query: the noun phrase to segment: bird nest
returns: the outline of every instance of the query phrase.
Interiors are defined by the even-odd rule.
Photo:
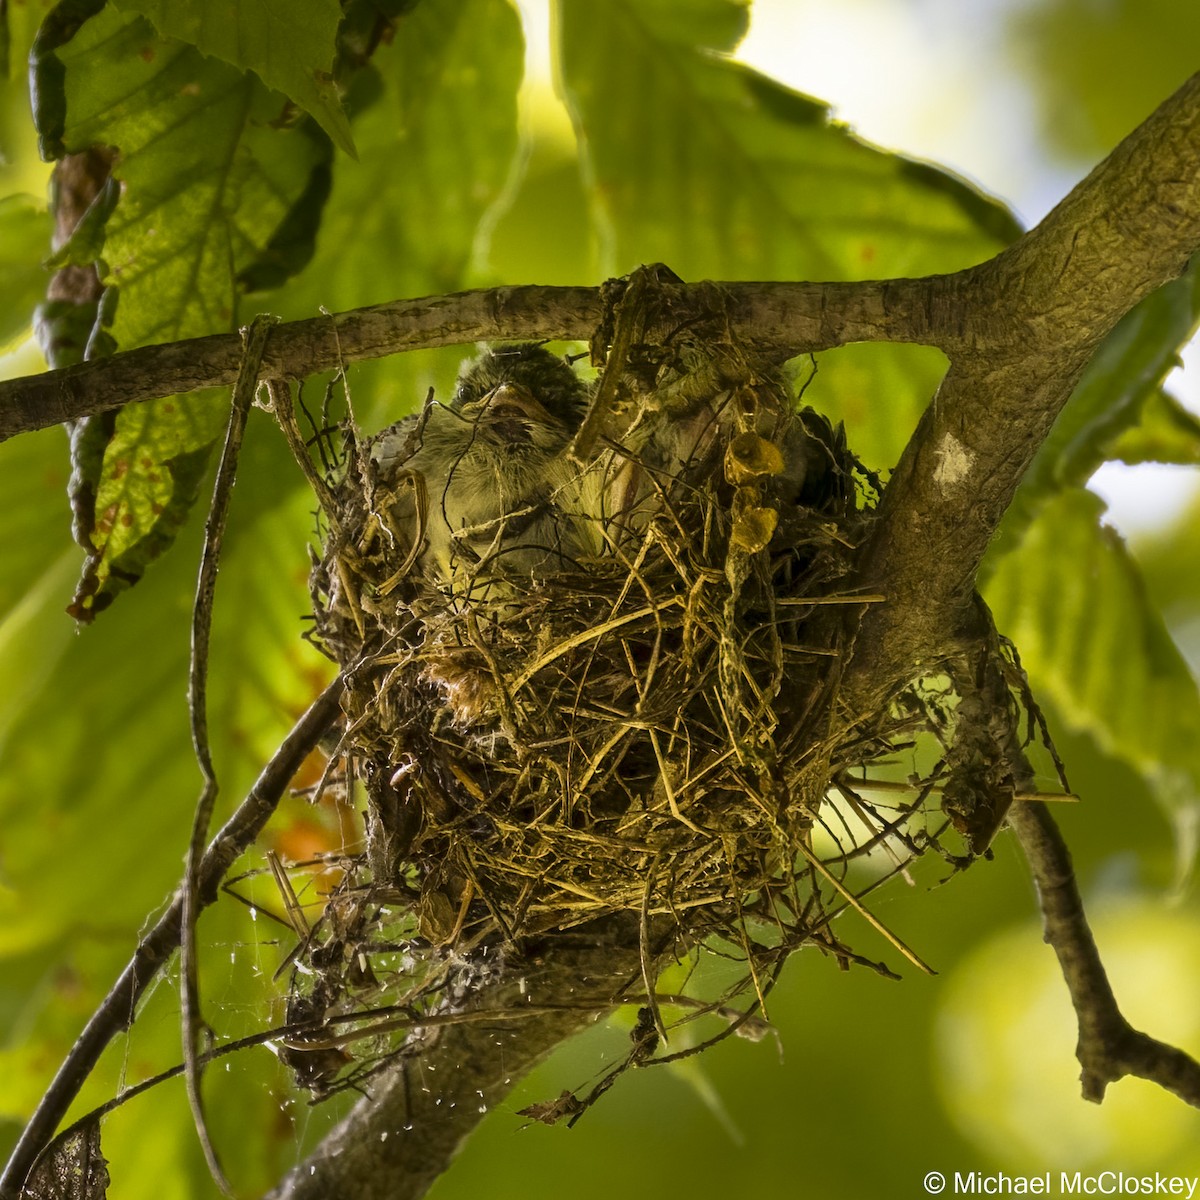
[[[317,641],[339,664],[345,677],[343,755],[368,797],[366,863],[343,887],[369,890],[392,922],[407,917],[405,945],[458,950],[560,931],[612,914],[628,914],[635,928],[664,930],[675,949],[717,937],[748,957],[766,946],[775,958],[806,941],[854,959],[829,928],[833,914],[861,904],[847,880],[852,858],[887,841],[907,856],[920,848],[905,824],[918,802],[880,809],[847,788],[844,794],[867,831],[848,843],[828,813],[827,791],[852,767],[893,752],[899,730],[929,721],[929,701],[894,715],[886,736],[830,730],[847,607],[874,602],[848,586],[851,558],[870,516],[873,482],[847,450],[842,432],[813,411],[797,409],[778,372],[727,346],[635,347],[619,377],[595,386],[587,428],[600,428],[594,449],[560,446],[555,491],[484,530],[455,529],[446,476],[420,455],[435,408],[370,442],[348,437],[323,549],[312,578]],[[547,547],[546,503],[556,516],[554,545]],[[536,361],[546,351],[522,346],[514,352]],[[446,412],[472,412],[461,396]]]

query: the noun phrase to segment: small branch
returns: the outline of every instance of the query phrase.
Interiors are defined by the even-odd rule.
[[[1086,919],[1067,846],[1055,822],[1043,805],[1014,805],[1008,819],[1019,840],[1037,884],[1047,944],[1054,948],[1075,1009],[1079,1031],[1078,1050],[1083,1098],[1099,1104],[1109,1084],[1129,1075],[1146,1079],[1170,1091],[1193,1106],[1200,1107],[1200,1064],[1181,1050],[1161,1042],[1133,1028],[1120,1011]]]
[[[131,1026],[140,997],[180,943],[183,894],[178,890],[170,905],[137,946],[134,955],[69,1052],[26,1127],[0,1177],[0,1200],[19,1200],[23,1183],[111,1039]],[[216,899],[220,883],[231,865],[259,835],[295,773],[338,714],[343,682],[340,676],[309,706],[268,762],[250,792],[209,845],[198,870],[198,908],[207,907]]]
[[[219,786],[209,744],[207,682],[213,604],[225,530],[247,418],[257,390],[263,350],[271,324],[270,318],[257,317],[246,331],[243,360],[233,388],[231,410],[205,529],[205,538],[193,607],[188,697],[193,746],[204,784],[195,808],[182,885],[181,942],[181,1019],[187,1096],[210,1174],[224,1195],[233,1196],[208,1131],[201,1086],[200,1044],[203,1022],[201,1006],[196,933],[200,871]]]
[[[530,286],[480,290],[395,302],[279,325],[270,333],[264,356],[262,379],[293,379],[408,350],[494,339],[589,339],[604,314],[600,287]],[[857,283],[733,283],[721,285],[731,329],[749,342],[769,344],[788,356],[861,340],[928,342],[946,347],[956,344],[958,315],[939,299],[950,276],[924,279]],[[242,336],[230,333],[141,348],[56,371],[0,383],[0,439],[119,408],[129,403],[234,383],[242,355]],[[712,284],[679,286],[677,301],[683,307],[712,296]]]
[[[1147,1079],[1200,1108],[1200,1064],[1183,1052],[1132,1028],[1121,1012],[1089,927],[1066,843],[1045,804],[1011,803],[1016,793],[1032,790],[1033,775],[1020,734],[1020,713],[1010,694],[1011,671],[1006,671],[991,616],[978,597],[961,632],[964,650],[951,668],[960,700],[954,750],[961,762],[961,783],[955,790],[959,811],[946,814],[991,831],[1006,816],[1022,847],[1038,889],[1046,942],[1054,949],[1076,1013],[1079,1033],[1076,1051],[1081,1067],[1082,1094],[1086,1100],[1101,1103],[1108,1085],[1130,1074]],[[954,769],[944,794],[944,804],[951,799]],[[965,813],[961,804],[964,798],[973,802]]]

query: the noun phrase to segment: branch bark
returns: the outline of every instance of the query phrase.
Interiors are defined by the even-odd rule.
[[[1010,683],[1003,668],[990,613],[978,600],[973,628],[963,630],[969,650],[953,668],[959,700],[959,719],[971,709],[966,747],[958,736],[951,754],[975,768],[967,772],[968,781],[985,785],[971,799],[972,815],[1005,817],[1021,845],[1037,887],[1046,942],[1054,949],[1077,1016],[1082,1095],[1087,1101],[1102,1102],[1108,1084],[1132,1074],[1170,1090],[1189,1104],[1200,1108],[1200,1065],[1184,1052],[1133,1028],[1122,1014],[1089,927],[1068,848],[1054,819],[1043,803],[1012,803],[1015,794],[1034,792],[1034,773],[1023,748],[1018,708],[1009,701]]]
[[[1126,313],[1153,290],[1181,274],[1200,245],[1200,77],[1195,75],[1086,178],[1041,224],[994,259],[949,279],[960,317],[958,350],[950,349],[951,368],[910,441],[885,491],[876,525],[859,565],[863,587],[890,598],[863,616],[846,685],[850,706],[862,712],[944,654],[945,635],[969,605],[977,569],[1017,486],[1099,343]]]
[[[489,970],[468,986],[470,996],[454,1011],[464,1019],[411,1034],[397,1061],[381,1074],[371,1092],[323,1142],[314,1155],[291,1171],[266,1200],[323,1200],[330,1196],[367,1200],[417,1200],[433,1184],[489,1109],[495,1108],[521,1079],[566,1039],[602,1020],[618,1004],[624,992],[642,982],[637,924],[615,919],[594,923],[543,947],[499,953]]]
[[[1056,953],[1076,1013],[1079,1033],[1076,1053],[1081,1066],[1082,1095],[1088,1100],[1101,1103],[1108,1085],[1130,1074],[1154,1082],[1195,1107],[1200,1107],[1200,1063],[1179,1049],[1161,1042],[1134,1028],[1121,1013],[1087,921],[1075,878],[1068,848],[1054,820],[1042,805],[1015,805],[1008,816],[1037,883],[1046,941]]]
[[[589,339],[604,314],[600,287],[526,286],[480,290],[394,302],[280,325],[272,331],[265,349],[261,379],[293,379],[409,350],[495,339]],[[954,310],[938,301],[944,277],[853,283],[734,283],[722,285],[731,328],[740,338],[796,354],[864,340],[924,342],[949,348],[957,343]],[[0,382],[0,439],[112,410],[133,402],[233,384],[244,346],[240,334],[229,333],[140,348],[56,371]],[[711,295],[711,285],[681,285],[679,302],[684,306]]]

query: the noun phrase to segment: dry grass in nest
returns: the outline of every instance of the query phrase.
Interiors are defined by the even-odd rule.
[[[777,376],[740,361],[742,368],[690,405],[706,422],[667,469],[660,449],[653,467],[618,437],[587,466],[602,495],[629,494],[629,471],[639,472],[642,499],[634,512],[603,505],[582,518],[595,522],[600,553],[543,577],[500,580],[464,571],[449,581],[416,569],[415,533],[388,520],[393,491],[411,481],[379,478],[365,448],[350,444],[314,586],[318,638],[346,673],[344,754],[368,790],[368,883],[351,871],[342,890],[374,899],[377,945],[404,948],[411,995],[430,995],[446,976],[412,957],[413,948],[457,950],[559,931],[618,912],[671,931],[680,950],[714,936],[757,970],[807,941],[854,960],[829,927],[835,913],[863,906],[845,879],[865,840],[846,841],[826,811],[826,792],[848,769],[893,752],[899,719],[886,740],[829,732],[844,623],[833,614],[877,599],[846,591],[847,571],[864,523],[862,474],[828,421],[793,410]],[[868,828],[867,847],[888,841],[897,864],[920,848],[904,824],[925,795],[887,811],[848,791],[846,800]],[[615,420],[673,430],[681,419],[655,403],[656,390],[625,382]],[[337,969],[318,986],[324,1008],[348,988],[344,959],[335,954]],[[918,704],[908,725],[925,723],[927,710]]]

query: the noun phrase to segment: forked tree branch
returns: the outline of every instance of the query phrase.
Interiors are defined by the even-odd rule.
[[[947,635],[970,601],[979,564],[1025,472],[1101,340],[1139,300],[1182,273],[1200,245],[1200,78],[1197,74],[1135,131],[1033,230],[991,261],[953,277],[959,315],[960,352],[950,351],[951,367],[890,479],[859,568],[864,589],[890,597],[864,616],[845,692],[852,706],[865,710],[941,656]]]
[[[1200,1109],[1200,1063],[1179,1049],[1161,1042],[1132,1027],[1120,1011],[1090,929],[1073,872],[1070,854],[1058,827],[1044,805],[1017,804],[1010,811],[1009,818],[1037,884],[1046,942],[1054,949],[1076,1013],[1079,1035],[1076,1051],[1080,1066],[1083,1098],[1100,1103],[1108,1085],[1128,1075],[1147,1079]]]

